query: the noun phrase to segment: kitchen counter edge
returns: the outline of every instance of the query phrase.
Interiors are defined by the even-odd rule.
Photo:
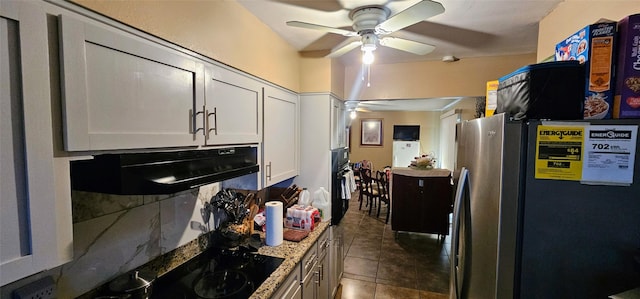
[[[322,233],[330,227],[330,223],[326,221],[318,223],[314,230],[310,232],[306,238],[299,242],[293,242],[285,240],[279,246],[262,246],[258,251],[259,254],[283,258],[285,259],[282,263],[254,292],[248,299],[267,299],[271,298],[289,275],[299,263],[308,251],[316,242]],[[263,241],[265,236],[264,232],[259,232]]]

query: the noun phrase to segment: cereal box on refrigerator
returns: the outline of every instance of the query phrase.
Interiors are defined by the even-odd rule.
[[[595,24],[589,25],[570,36],[556,45],[555,56],[556,61],[576,60],[585,65],[585,86],[584,119],[609,119],[612,115],[614,93],[615,75],[614,68],[615,62],[616,38],[616,29],[617,23],[612,21],[602,21]]]
[[[497,105],[497,91],[499,83],[499,81],[497,80],[491,80],[493,81],[488,81],[486,85],[486,95],[485,112],[485,116],[488,117],[494,115]]]
[[[640,118],[640,14],[635,14],[622,19],[618,24],[618,31],[619,35],[618,44],[619,49],[618,54],[617,75],[613,114],[614,118]]]

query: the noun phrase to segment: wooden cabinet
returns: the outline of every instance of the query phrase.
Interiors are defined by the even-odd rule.
[[[299,111],[298,98],[297,94],[273,87],[267,86],[264,90],[264,121],[263,146],[263,187],[267,187],[298,175],[299,171]]]
[[[60,15],[60,20],[64,134],[66,151],[75,151],[190,146],[202,144],[198,129],[197,111],[204,106],[204,64],[194,58],[132,34],[86,22],[67,15]]]
[[[205,72],[205,104],[202,110],[204,122],[202,126],[205,137],[206,145],[227,144],[260,143],[262,131],[263,84],[259,81],[241,73],[214,65],[207,65]]]
[[[453,188],[450,175],[442,175],[445,171],[436,175],[430,171],[404,171],[394,168],[392,171],[392,185],[391,189],[392,203],[392,230],[397,231],[405,231],[437,234],[443,237],[448,234],[449,228],[449,214],[451,211],[453,193]]]
[[[0,135],[3,139],[0,143],[0,232],[2,238],[0,245],[0,286],[70,261],[72,257],[72,243],[71,202],[68,184],[68,172],[61,171],[64,163],[58,163],[65,158],[54,158],[49,68],[46,21],[47,17],[39,2],[29,1],[0,1]]]

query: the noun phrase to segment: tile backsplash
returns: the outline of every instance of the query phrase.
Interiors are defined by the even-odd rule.
[[[76,298],[120,275],[150,262],[160,260],[161,265],[153,266],[164,273],[205,249],[201,244],[210,228],[204,224],[201,212],[205,202],[218,192],[221,184],[215,183],[198,188],[170,195],[126,196],[73,191],[72,196],[73,214],[74,258],[71,262],[2,287],[0,292],[1,298],[11,298],[11,290],[46,276],[52,276],[56,282],[57,298]]]

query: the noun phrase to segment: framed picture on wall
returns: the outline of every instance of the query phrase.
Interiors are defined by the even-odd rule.
[[[361,145],[370,146],[382,146],[382,119],[361,119]]]

